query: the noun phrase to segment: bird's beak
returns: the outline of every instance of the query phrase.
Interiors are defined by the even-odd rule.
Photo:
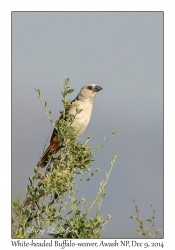
[[[97,85],[96,85],[94,89],[95,92],[97,92],[103,89],[103,88]]]

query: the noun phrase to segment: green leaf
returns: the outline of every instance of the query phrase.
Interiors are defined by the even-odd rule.
[[[101,224],[102,223],[98,222],[95,227],[98,228]]]
[[[54,159],[58,158],[58,155],[56,154],[52,154],[52,156]]]
[[[88,165],[91,161],[92,160],[88,160],[84,162],[84,165]]]
[[[33,200],[31,201],[38,201],[39,199],[40,198],[36,195],[32,195],[31,199]]]
[[[70,212],[66,213],[67,216],[69,214],[72,213],[72,211],[68,211]]]
[[[72,134],[68,135],[70,134],[64,136],[66,137],[64,138],[69,139],[75,139],[75,135],[70,135]]]
[[[24,214],[28,217],[30,213],[27,209]]]
[[[107,219],[108,220],[110,220],[112,218],[110,214],[108,214]]]
[[[26,187],[26,191],[29,192],[30,190],[30,188],[28,184]]]
[[[113,130],[112,132],[112,136],[114,136],[116,134],[116,130]]]
[[[36,89],[38,90],[34,89],[38,94],[40,97],[40,89]]]
[[[65,78],[65,84],[68,84],[69,82],[69,78]]]
[[[153,221],[150,219],[148,219],[145,221],[151,223]]]
[[[22,220],[25,220],[27,217],[27,215],[25,214],[22,215]]]
[[[151,236],[151,232],[149,231],[147,231],[148,236]]]
[[[69,89],[68,91],[67,89],[67,94],[69,94],[75,91],[73,90],[75,89]]]
[[[156,231],[159,232],[163,233],[163,230],[160,228]]]
[[[81,111],[84,109],[76,109],[76,113],[78,114],[82,112]]]
[[[22,234],[19,234],[15,237],[18,238],[25,238],[25,235],[21,233]]]
[[[137,228],[134,229],[138,232],[140,232],[140,228],[135,227]]]
[[[86,199],[84,198],[82,198],[82,205],[84,205],[86,201]]]
[[[98,168],[94,171],[96,172],[100,172],[100,169]]]

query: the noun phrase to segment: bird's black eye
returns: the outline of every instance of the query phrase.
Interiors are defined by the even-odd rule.
[[[90,86],[86,87],[91,90],[92,88],[91,84]]]

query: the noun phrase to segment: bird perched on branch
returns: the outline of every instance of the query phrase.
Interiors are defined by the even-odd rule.
[[[93,105],[93,101],[99,91],[103,88],[95,84],[88,84],[81,88],[80,92],[79,93],[75,99],[74,99],[71,103],[76,105],[72,105],[68,110],[66,110],[67,114],[69,114],[76,115],[71,125],[75,130],[75,131],[77,138],[84,132],[89,123],[91,116]],[[49,146],[43,154],[38,162],[36,166],[39,167],[44,168],[47,164],[48,158],[55,150],[59,150],[60,149],[58,144],[57,131],[55,127],[54,129],[50,140],[50,144]],[[82,110],[80,113],[76,114],[76,109]],[[62,115],[58,120],[62,119]]]

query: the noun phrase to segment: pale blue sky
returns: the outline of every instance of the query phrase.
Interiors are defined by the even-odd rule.
[[[28,176],[32,175],[33,169],[41,154],[46,138],[50,139],[52,128],[38,100],[34,88],[40,88],[42,97],[48,104],[48,108],[52,110],[52,116],[55,121],[59,116],[59,112],[62,108],[61,97],[61,85],[66,75],[71,81],[71,86],[76,91],[69,96],[73,100],[82,86],[89,83],[96,83],[104,88],[94,102],[94,108],[90,124],[80,139],[84,141],[89,134],[92,138],[91,143],[93,149],[103,142],[103,138],[109,136],[112,130],[116,128],[117,134],[97,156],[93,166],[100,168],[101,172],[82,188],[82,196],[91,201],[97,192],[100,181],[105,178],[105,174],[109,167],[113,153],[118,150],[119,154],[106,190],[108,194],[102,205],[102,213],[106,216],[111,213],[112,218],[103,232],[104,238],[133,238],[138,236],[134,230],[135,222],[129,218],[135,212],[132,200],[135,199],[140,209],[141,218],[145,219],[151,216],[151,204],[153,204],[156,211],[156,224],[158,228],[163,226],[163,12],[157,12],[34,12],[13,12],[12,17],[12,175],[12,189],[14,198],[24,198],[25,192],[25,187],[28,183]]]

